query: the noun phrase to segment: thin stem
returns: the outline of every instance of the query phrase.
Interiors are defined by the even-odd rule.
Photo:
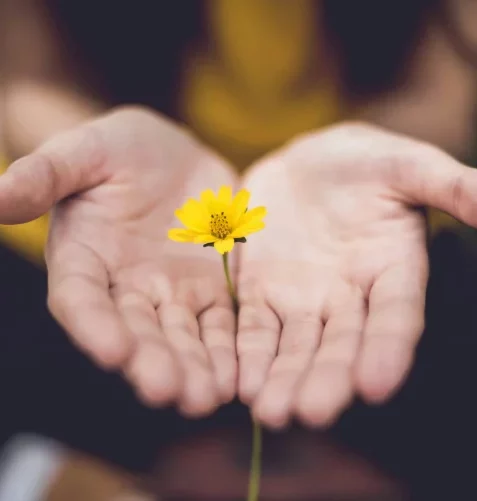
[[[249,481],[248,501],[258,501],[260,488],[261,468],[262,442],[262,438],[261,427],[257,422],[253,420],[252,453]],[[236,292],[230,274],[228,259],[228,253],[223,253],[223,265],[230,297],[232,299],[235,312],[238,312],[238,301]]]
[[[237,312],[238,310],[238,302],[237,295],[235,289],[235,288],[231,279],[228,260],[228,253],[224,253],[222,257],[223,257],[223,265],[227,283],[228,288],[230,296],[233,302],[234,311]]]
[[[262,439],[261,426],[253,419],[253,431],[252,452],[248,496],[247,501],[258,501],[259,493],[260,489],[261,467]]]

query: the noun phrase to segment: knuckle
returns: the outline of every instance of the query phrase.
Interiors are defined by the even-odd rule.
[[[274,361],[270,370],[269,376],[276,378],[294,378],[305,371],[310,357],[297,356],[298,353],[279,354]],[[303,355],[300,351],[298,355]]]
[[[159,313],[161,325],[169,331],[173,331],[186,333],[195,337],[199,337],[199,328],[197,318],[189,308],[180,304],[170,304],[165,307],[161,307]]]
[[[14,191],[19,204],[31,207],[40,208],[42,212],[46,212],[54,202],[53,197],[56,191],[56,174],[49,158],[44,154],[39,151],[18,160],[10,166],[9,171],[13,176],[12,189]]]
[[[113,370],[117,368],[122,366],[128,356],[128,350],[124,346],[116,344],[110,343],[109,345],[104,344],[97,348],[95,352],[91,354],[98,364],[105,370]]]
[[[110,293],[119,309],[125,309],[131,307],[136,307],[141,306],[147,301],[147,297],[145,297],[142,293],[132,289],[122,289],[118,287],[114,287],[110,289]]]
[[[62,282],[50,290],[48,291],[47,300],[47,305],[49,310],[53,315],[56,319],[63,317],[65,309],[67,309],[68,301],[68,293],[64,291],[64,286]]]
[[[286,315],[284,315],[284,321],[285,325],[288,324],[295,329],[302,329],[317,328],[320,324],[321,320],[320,315],[318,309],[315,311],[302,309],[304,310],[290,312]]]
[[[47,305],[53,315],[58,319],[63,319],[75,311],[77,306],[82,303],[85,303],[85,299],[82,295],[81,290],[81,278],[73,275],[68,275],[53,284],[50,281],[47,299]]]
[[[213,328],[221,330],[226,331],[230,330],[233,326],[235,321],[233,313],[229,308],[221,307],[215,307],[205,311],[200,317],[199,320],[202,327],[207,328]]]
[[[79,166],[97,167],[104,162],[106,151],[103,135],[100,127],[96,126],[95,122],[91,122],[76,129],[66,132],[55,137],[46,143],[38,152],[48,161],[51,166],[57,167],[55,171],[73,171]]]
[[[238,324],[239,330],[240,332],[251,331],[258,329],[278,329],[281,327],[279,319],[271,309],[267,307],[261,306],[256,307],[256,306],[244,304],[240,309],[239,313]]]

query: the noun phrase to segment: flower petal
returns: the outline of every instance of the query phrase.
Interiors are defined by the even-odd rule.
[[[201,235],[196,235],[195,239],[194,237],[194,242],[197,243],[201,243],[203,244],[216,242],[218,239],[218,238],[210,234],[199,234]]]
[[[199,233],[209,232],[209,216],[208,212],[203,204],[193,199],[189,199],[183,206],[182,208],[175,211],[176,217],[188,228]]]
[[[230,210],[231,222],[231,226],[234,227],[238,222],[240,218],[245,212],[248,206],[250,198],[250,193],[245,189],[241,189],[235,196],[232,202],[232,206]]]
[[[217,204],[217,199],[214,192],[210,189],[209,189],[202,191],[200,199],[202,203],[207,209],[209,213],[210,214],[215,212],[215,208]]]
[[[232,232],[230,236],[234,238],[240,238],[245,237],[250,234],[257,232],[261,230],[265,227],[265,223],[262,221],[252,221],[252,222],[242,225],[237,228]]]
[[[260,207],[253,208],[252,210],[246,212],[237,223],[237,227],[243,225],[243,224],[247,224],[253,221],[259,221],[264,218],[267,212],[266,208],[262,206],[258,206]]]
[[[232,188],[229,186],[221,186],[219,190],[217,199],[220,204],[224,204],[225,205],[230,206],[232,202]]]
[[[201,201],[199,201],[193,198],[189,198],[185,203],[182,208],[183,212],[191,212],[198,215],[206,220],[207,220],[209,214],[207,206]]]
[[[175,228],[168,231],[168,238],[173,241],[178,242],[193,242],[197,235],[196,233],[190,230],[186,229]]]
[[[223,254],[229,252],[233,249],[235,243],[233,238],[228,238],[224,240],[217,240],[214,244],[215,249],[221,254]]]

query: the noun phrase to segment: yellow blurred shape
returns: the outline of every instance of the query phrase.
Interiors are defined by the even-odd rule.
[[[441,231],[445,229],[454,228],[460,225],[461,223],[451,216],[437,209],[429,208],[428,213],[428,219],[429,231],[432,238]]]
[[[0,242],[35,264],[43,266],[44,262],[43,254],[48,232],[48,216],[46,215],[31,222],[17,225],[0,225]],[[3,175],[8,166],[7,160],[0,159],[0,171]]]

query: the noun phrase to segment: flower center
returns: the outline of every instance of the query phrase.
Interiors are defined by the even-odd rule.
[[[212,214],[210,218],[210,231],[213,236],[220,239],[225,239],[230,233],[230,229],[227,217],[222,211],[220,214]]]

